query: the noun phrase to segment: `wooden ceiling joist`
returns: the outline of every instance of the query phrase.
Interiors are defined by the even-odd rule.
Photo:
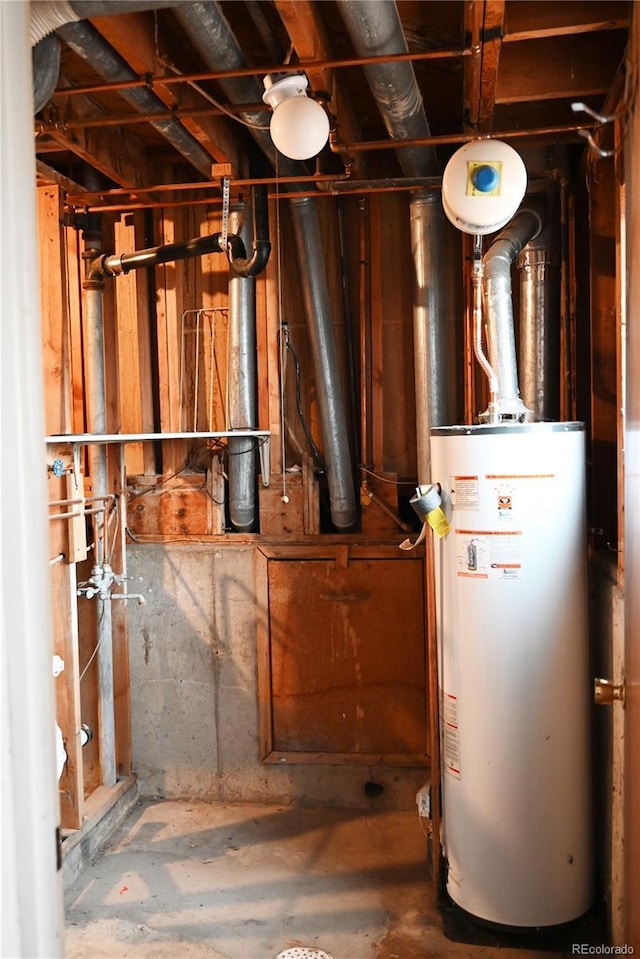
[[[505,13],[505,0],[470,0],[465,6],[465,41],[471,46],[472,54],[465,62],[465,126],[467,130],[479,133],[488,133],[492,131],[494,110]]]
[[[617,30],[602,34],[579,34],[572,37],[568,45],[565,37],[522,41],[505,45],[502,53],[496,98],[497,103],[503,104],[567,98],[583,99],[588,96],[605,93],[609,88],[624,50],[624,38]]]
[[[140,187],[153,180],[144,147],[140,139],[119,127],[110,127],[106,129],[82,129],[75,126],[72,130],[65,126],[65,119],[81,121],[89,111],[95,116],[95,104],[83,98],[73,97],[65,103],[58,103],[59,123],[50,127],[47,132],[48,141],[54,140],[62,150],[67,150],[84,160],[91,166],[122,187]],[[36,140],[36,153],[39,147]]]
[[[142,13],[133,13],[116,17],[112,16],[92,19],[92,24],[119,54],[124,58],[134,71],[142,76],[158,74],[160,64],[155,33],[151,21]],[[180,118],[182,123],[212,157],[212,162],[238,164],[238,143],[226,118],[208,115],[195,117],[186,115]],[[188,111],[206,108],[209,104],[207,100],[185,84],[178,85],[154,83],[153,90],[157,97],[172,110],[182,108]]]

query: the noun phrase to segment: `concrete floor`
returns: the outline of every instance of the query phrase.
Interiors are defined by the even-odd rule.
[[[426,878],[426,844],[416,812],[365,811],[164,801],[137,804],[107,845],[100,857],[83,871],[66,896],[67,924],[65,959],[272,959],[282,951],[297,948],[296,956],[322,956],[320,949],[337,959],[493,959],[498,943],[471,945],[446,938],[432,883]],[[499,952],[501,959],[557,959],[570,953],[503,947]]]

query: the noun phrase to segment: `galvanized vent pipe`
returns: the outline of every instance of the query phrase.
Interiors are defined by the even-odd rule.
[[[229,316],[227,381],[228,385],[228,429],[252,429],[257,425],[256,322],[256,304],[255,279],[230,273],[228,289]],[[238,438],[228,437],[229,516],[233,527],[240,532],[250,532],[255,526],[255,499],[256,493],[255,440],[246,437]],[[230,216],[229,225],[233,232],[249,241],[249,223],[241,224],[241,211],[233,209]]]
[[[447,242],[450,227],[443,210],[439,193],[419,193],[412,201],[410,208],[411,242],[413,266],[413,280],[414,362],[416,387],[416,422],[418,477],[420,481],[430,476],[430,430],[432,426],[448,425],[456,421],[457,382],[455,370],[455,361],[458,354],[455,323],[448,318],[443,292],[454,289],[456,260],[448,254]]]
[[[511,269],[514,261],[526,244],[540,233],[542,226],[541,217],[534,210],[524,209],[515,216],[488,249],[483,258],[485,306],[490,363],[497,379],[498,390],[497,401],[497,411],[500,416],[520,420],[532,420],[533,412],[524,405],[519,393],[513,315]],[[487,410],[479,419],[487,419],[491,411]]]
[[[107,433],[103,303],[103,272],[94,266],[101,253],[102,233],[91,224],[83,231],[85,271],[83,286],[85,294],[85,368],[87,429],[89,433],[103,435]],[[97,596],[96,601],[99,703],[99,748],[101,779],[103,785],[110,786],[116,784],[116,762],[112,626],[111,603]],[[93,497],[108,497],[109,483],[106,445],[90,444],[88,450],[89,469]],[[108,558],[106,552],[107,529],[105,512],[96,515],[95,569],[101,568]]]
[[[557,259],[553,251],[539,240],[528,244],[518,257],[517,264],[520,271],[519,358],[518,366],[522,399],[532,409],[537,421],[554,421],[560,418],[560,296]]]

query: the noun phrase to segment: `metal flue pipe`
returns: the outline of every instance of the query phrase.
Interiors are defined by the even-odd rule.
[[[229,313],[227,378],[228,388],[228,429],[253,429],[256,425],[257,398],[256,345],[256,304],[255,281],[251,276],[236,275],[232,272],[229,279],[228,296]],[[255,526],[256,473],[255,458],[255,440],[247,437],[228,438],[229,517],[235,530],[242,532],[250,532]],[[235,233],[250,240],[248,222],[241,226],[241,212],[233,209],[230,216],[229,225]]]
[[[490,364],[496,376],[498,388],[497,401],[497,411],[500,416],[523,420],[533,419],[533,412],[525,406],[519,394],[513,315],[511,267],[520,252],[542,229],[541,217],[533,210],[522,209],[510,222],[488,249],[483,258],[484,280],[484,294]],[[481,419],[487,418],[488,411],[481,415]]]
[[[447,314],[442,293],[453,289],[455,261],[448,253],[447,240],[450,229],[438,193],[420,193],[412,200],[410,209],[411,243],[413,266],[413,301],[415,382],[421,386],[416,391],[416,423],[418,476],[419,482],[425,481],[431,476],[430,449],[430,431],[432,426],[449,425],[457,421],[457,394],[456,359],[458,355],[456,326]]]
[[[107,434],[103,307],[103,276],[93,266],[101,252],[102,237],[98,230],[88,229],[83,232],[84,244],[85,275],[83,282],[86,315],[85,320],[86,411],[88,432],[100,435]],[[96,597],[99,704],[99,744],[101,779],[103,785],[116,785],[116,763],[112,624],[110,601]],[[93,497],[108,497],[109,489],[106,445],[95,443],[88,446],[89,468]],[[96,513],[95,567],[101,568],[107,559],[106,552],[107,529],[105,520],[106,513]]]
[[[314,198],[294,198],[289,201],[292,218],[300,273],[306,277],[304,305],[312,351],[322,422],[325,461],[329,478],[330,510],[332,522],[338,530],[351,529],[358,517],[341,383],[335,358],[337,353],[333,328],[324,251],[321,239],[317,202]],[[218,3],[214,2],[197,2],[178,6],[174,13],[208,68],[216,71],[246,66],[244,55]],[[300,173],[301,164],[276,154],[269,132],[270,112],[261,111],[243,115],[256,142],[278,172],[284,176]],[[255,77],[238,77],[219,81],[227,97],[234,105],[260,100],[265,89]],[[327,362],[329,355],[334,361]]]
[[[542,245],[540,240],[528,244],[516,261],[520,272],[519,359],[518,366],[522,398],[526,405],[532,409],[538,421],[557,421],[560,416],[560,295],[557,259],[548,245]]]
[[[106,81],[118,81],[137,80],[138,76],[127,63],[88,21],[83,20],[58,27],[56,32],[75,53],[90,64],[92,68]],[[171,118],[159,120],[150,120],[149,123],[186,159],[207,178],[211,178],[211,169],[213,158],[178,120]],[[142,113],[150,113],[166,110],[165,105],[156,94],[144,87],[119,90],[120,94],[133,108]]]

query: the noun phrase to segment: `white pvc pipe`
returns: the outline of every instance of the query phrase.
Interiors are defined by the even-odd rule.
[[[53,649],[49,602],[49,555],[48,551],[40,310],[37,268],[35,189],[36,175],[33,145],[31,52],[28,34],[30,3],[0,3],[0,122],[5,133],[0,142],[0,226],[3,254],[0,260],[0,280],[3,296],[1,315],[3,422],[3,481],[7,495],[3,497],[2,628],[2,846],[3,850],[2,915],[2,956],[7,957],[45,956],[55,959],[62,954],[62,914],[61,887],[56,861],[56,830],[60,820],[55,765],[54,681],[51,668]]]

